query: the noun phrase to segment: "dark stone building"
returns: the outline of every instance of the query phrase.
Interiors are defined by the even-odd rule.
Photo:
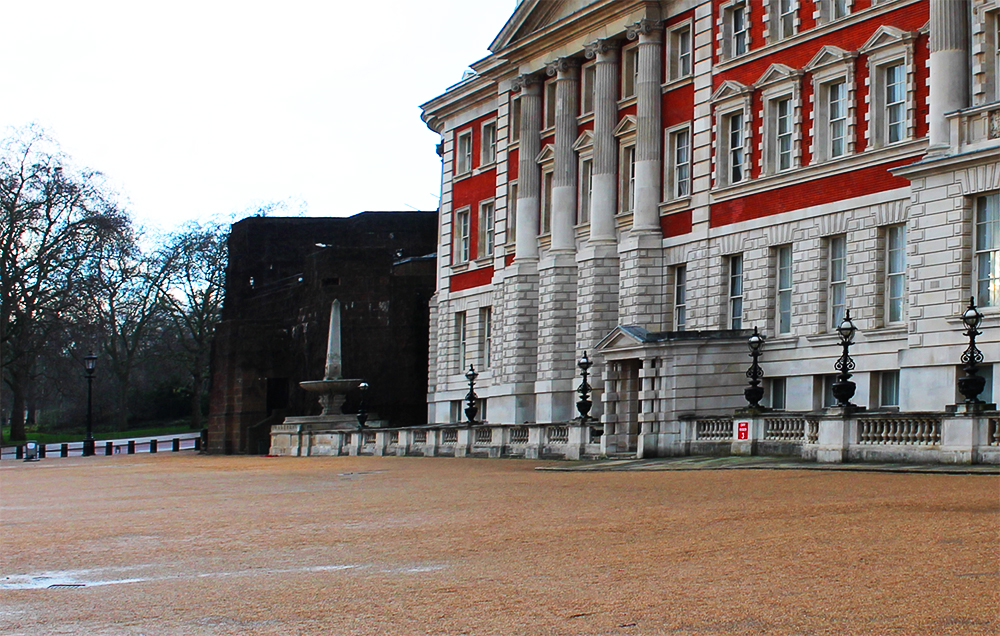
[[[348,218],[247,218],[231,226],[225,304],[214,344],[210,401],[208,451],[214,453],[267,453],[271,424],[280,424],[286,415],[317,415],[321,410],[315,394],[306,394],[298,382],[323,378],[331,303],[338,298],[342,305],[343,377],[365,379],[371,386],[366,402],[379,418],[401,426],[427,423],[428,301],[434,291],[437,212],[364,212]],[[344,411],[356,408],[357,395],[349,395]]]

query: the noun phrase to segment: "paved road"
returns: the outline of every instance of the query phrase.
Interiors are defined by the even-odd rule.
[[[567,466],[556,462],[431,458],[291,458],[219,457],[180,453],[0,463],[0,633],[5,635],[210,636],[347,634],[397,636],[417,634],[578,635],[804,635],[995,636],[1000,630],[1000,479],[994,475],[906,474],[804,470],[701,470],[541,471],[535,467]]]

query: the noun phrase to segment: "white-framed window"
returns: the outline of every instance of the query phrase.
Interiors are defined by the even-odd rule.
[[[913,64],[913,44],[916,34],[902,31],[893,27],[881,26],[859,51],[868,57],[869,89],[866,98],[868,102],[869,120],[866,134],[869,148],[875,149],[912,139],[915,134],[915,98],[910,89],[915,82],[912,76]]]
[[[734,329],[742,329],[743,313],[743,257],[741,253],[737,255],[731,255],[728,259],[728,312],[729,328]]]
[[[818,19],[820,23],[826,23],[846,17],[850,12],[851,4],[851,0],[822,0],[818,3],[819,13]]]
[[[553,204],[552,197],[553,193],[554,177],[554,173],[551,168],[543,169],[542,178],[542,184],[539,231],[541,235],[548,235],[551,231],[552,210]]]
[[[975,295],[978,306],[983,307],[1000,305],[1000,192],[979,196],[976,199],[975,256],[974,267],[976,284]]]
[[[984,38],[983,47],[984,51],[983,64],[985,73],[983,91],[985,95],[985,103],[1000,101],[1000,10],[985,13]]]
[[[792,169],[795,165],[794,158],[794,114],[793,101],[791,95],[784,95],[768,101],[768,110],[766,122],[767,130],[765,167],[767,175]]]
[[[666,171],[664,182],[666,191],[666,199],[676,199],[688,197],[691,193],[691,136],[689,123],[682,126],[666,130],[666,145],[668,152]]]
[[[517,208],[518,186],[517,181],[510,181],[507,185],[507,205],[505,230],[506,234],[505,238],[508,245],[514,245],[516,241],[516,229],[517,225],[516,220]]]
[[[847,154],[847,90],[846,81],[836,81],[824,85],[824,93],[827,118],[826,124],[827,138],[826,157],[831,158],[836,158]]]
[[[458,371],[463,373],[466,368],[468,363],[467,356],[467,342],[468,328],[466,311],[456,313],[455,318],[455,327],[456,331]]]
[[[518,142],[520,137],[521,117],[521,102],[520,95],[511,98],[510,105],[508,135],[509,142],[513,144]]]
[[[677,265],[674,269],[673,329],[676,331],[684,331],[686,328],[686,288],[687,286],[686,265]]]
[[[828,254],[828,281],[829,323],[830,329],[835,329],[844,319],[846,306],[847,258],[847,240],[845,235],[832,236],[827,240]]]
[[[557,100],[557,79],[551,79],[544,84],[544,124],[546,129],[554,128],[556,120]]]
[[[784,410],[787,404],[786,395],[786,389],[787,385],[786,378],[782,377],[770,378],[770,407],[775,410]]]
[[[797,0],[770,0],[768,7],[768,22],[769,38],[771,42],[775,42],[792,37],[796,33],[797,19]]]
[[[691,22],[687,22],[680,26],[672,28],[669,33],[668,43],[669,49],[668,56],[668,77],[671,82],[690,76],[693,71],[693,43]]]
[[[635,142],[622,146],[621,150],[620,173],[620,211],[624,214],[633,212],[635,203]]]
[[[622,48],[621,100],[628,99],[635,96],[638,79],[638,45]]]
[[[581,81],[580,116],[592,114],[594,111],[594,105],[596,81],[596,63],[590,63],[583,66],[581,70]]]
[[[493,256],[495,247],[495,205],[493,200],[480,202],[478,224],[479,231],[478,254],[479,258],[489,257]]]
[[[856,53],[825,45],[804,69],[812,76],[812,97],[813,111],[811,152],[813,162],[822,162],[851,154],[855,151],[854,134],[854,63]]]
[[[723,185],[730,185],[742,182],[746,178],[745,153],[745,119],[743,110],[739,110],[727,114],[722,117],[722,147],[720,155],[723,160],[720,172]]]
[[[456,149],[456,175],[464,175],[472,172],[473,145],[472,130],[465,130],[457,134]]]
[[[746,54],[750,49],[750,11],[749,4],[744,0],[736,0],[721,7],[721,30],[722,37],[721,58],[730,59]]]
[[[585,224],[590,222],[590,216],[593,186],[593,161],[590,156],[579,158],[579,192],[578,197],[577,224]]]
[[[899,408],[899,370],[883,371],[879,373],[879,406],[889,408]]]
[[[481,134],[481,166],[493,164],[496,160],[497,136],[497,125],[495,120],[486,122],[482,125]]]
[[[492,367],[492,307],[485,307],[480,310],[480,320],[481,352],[481,366],[483,370]]]
[[[467,206],[455,212],[455,264],[467,263],[470,259],[470,229],[471,225],[470,210]]]
[[[784,245],[776,249],[776,332],[780,334],[791,334],[792,318],[792,245]]]
[[[906,234],[905,225],[900,224],[887,227],[885,231],[885,283],[886,323],[898,323],[904,320],[905,297],[906,243]]]

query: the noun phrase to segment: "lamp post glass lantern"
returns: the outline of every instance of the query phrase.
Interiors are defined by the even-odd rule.
[[[962,315],[962,319],[967,329],[964,335],[969,338],[969,346],[962,355],[961,360],[964,366],[965,376],[959,379],[958,384],[959,391],[965,398],[966,404],[977,405],[983,402],[977,397],[985,389],[986,379],[978,374],[978,365],[984,361],[983,355],[974,342],[977,336],[983,333],[978,329],[982,322],[983,316],[975,305],[975,298],[971,296],[969,306]]]
[[[834,366],[840,372],[832,388],[834,397],[837,401],[837,406],[842,407],[854,406],[849,400],[854,396],[856,389],[855,383],[849,379],[853,376],[850,372],[855,368],[855,363],[849,354],[849,349],[856,335],[857,329],[850,317],[850,310],[846,309],[844,318],[836,329],[840,337],[843,353]]]
[[[754,332],[748,340],[748,346],[752,360],[752,364],[746,373],[746,377],[750,379],[750,386],[744,390],[745,397],[751,409],[760,409],[760,401],[763,397],[764,391],[760,384],[764,373],[758,362],[761,351],[765,341],[765,337],[759,333],[757,326],[754,326]]]
[[[585,424],[590,417],[589,414],[592,407],[590,396],[592,389],[588,381],[588,373],[593,364],[589,359],[585,351],[577,365],[581,370],[582,379],[577,391],[581,397],[576,404],[580,417],[581,424]]]
[[[359,385],[360,396],[357,417],[359,427],[359,431],[365,429],[368,416],[365,399],[369,386],[367,382],[362,381]]]
[[[478,397],[475,393],[474,388],[476,379],[478,374],[470,363],[470,367],[465,376],[469,383],[469,391],[466,397],[466,404],[465,413],[467,420],[467,424],[470,428],[478,423],[475,418],[478,412],[477,401]]]
[[[86,434],[83,445],[83,456],[93,456],[95,445],[93,434],[92,399],[92,386],[95,373],[97,356],[91,351],[83,359],[88,387],[86,429]]]

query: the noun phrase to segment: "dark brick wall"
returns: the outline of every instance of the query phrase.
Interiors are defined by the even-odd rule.
[[[233,225],[229,243],[230,257],[222,322],[215,339],[209,421],[209,451],[217,453],[256,453],[267,450],[269,427],[287,415],[314,415],[321,411],[315,395],[304,392],[297,383],[323,377],[331,303],[338,298],[342,305],[344,377],[363,378],[370,383],[369,408],[393,424],[409,425],[425,423],[428,334],[428,301],[434,290],[437,212],[368,212],[345,218],[284,218],[250,217]],[[351,395],[344,410],[356,408],[356,395]]]

